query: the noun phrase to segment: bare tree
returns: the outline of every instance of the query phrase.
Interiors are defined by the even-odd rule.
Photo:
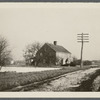
[[[38,42],[34,42],[34,43],[27,45],[24,51],[24,53],[23,57],[25,58],[26,64],[30,64],[31,63],[31,59],[34,58],[38,50],[41,48],[42,44]]]
[[[0,36],[0,65],[1,67],[7,64],[11,58],[11,54],[10,56],[11,52],[12,51],[8,50],[8,45],[9,47],[7,39],[2,36]]]

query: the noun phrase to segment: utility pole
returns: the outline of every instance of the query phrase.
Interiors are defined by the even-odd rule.
[[[83,44],[87,42],[89,42],[89,34],[87,33],[83,33],[81,34],[77,34],[77,39],[78,41],[77,42],[81,43],[81,52],[80,63],[80,67],[83,67]]]

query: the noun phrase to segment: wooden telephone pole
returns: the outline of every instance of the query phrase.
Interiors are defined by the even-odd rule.
[[[81,63],[80,61],[80,67],[84,66],[83,65],[83,60],[82,62],[83,58],[83,44],[87,42],[89,42],[89,34],[87,33],[83,33],[81,34],[77,34],[77,40],[79,41],[76,41],[81,43],[81,55],[80,59]]]

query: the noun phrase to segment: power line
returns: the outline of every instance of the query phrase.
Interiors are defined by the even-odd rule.
[[[77,34],[77,42],[81,43],[81,54],[80,59],[81,63],[80,61],[80,67],[84,66],[83,65],[83,60],[82,62],[83,56],[83,44],[87,42],[89,42],[89,34],[87,33],[83,33],[81,34]]]

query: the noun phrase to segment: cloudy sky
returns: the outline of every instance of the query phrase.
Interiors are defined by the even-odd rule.
[[[53,3],[55,4],[49,3],[41,3],[35,4],[37,3],[26,4],[28,3],[19,4],[15,3],[17,4],[0,4],[0,34],[7,38],[8,42],[9,40],[10,47],[12,50],[12,52],[14,59],[23,59],[23,51],[26,45],[35,41],[38,41],[43,43],[48,42],[53,43],[54,39],[55,40],[59,43],[58,44],[63,46],[68,50],[75,56],[78,58],[80,57],[80,48],[81,44],[79,43],[77,43],[77,34],[84,33],[89,33],[89,43],[85,43],[84,46],[84,59],[91,59],[89,60],[96,59],[100,59],[100,4],[82,4],[58,3]]]

